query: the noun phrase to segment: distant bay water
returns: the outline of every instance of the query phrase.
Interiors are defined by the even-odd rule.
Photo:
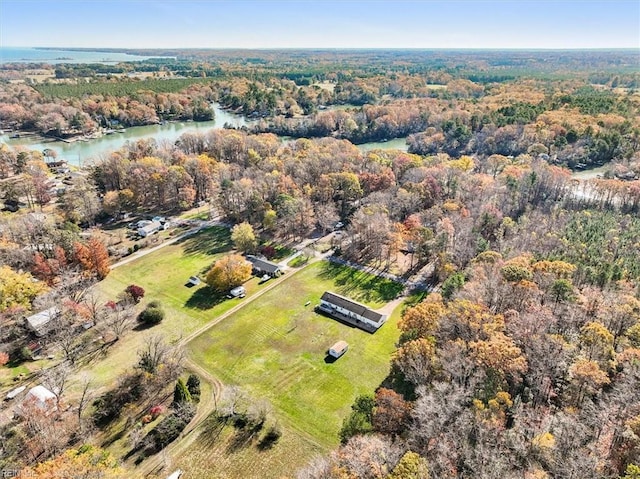
[[[72,63],[101,63],[106,64],[133,61],[140,61],[155,57],[133,55],[125,53],[100,51],[79,51],[59,49],[60,50],[34,48],[30,47],[0,47],[0,64],[11,63],[47,63],[51,64]]]

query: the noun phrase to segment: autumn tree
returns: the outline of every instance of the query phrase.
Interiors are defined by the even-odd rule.
[[[133,303],[139,303],[145,294],[145,289],[140,286],[134,284],[130,284],[125,290],[125,294],[129,296]]]
[[[62,477],[72,477],[80,479],[89,479],[97,477],[108,479],[124,479],[130,476],[119,467],[116,459],[112,457],[109,453],[93,446],[87,445],[76,449],[69,449],[62,454],[52,459],[43,462],[34,467],[29,467],[22,470],[20,474],[30,477],[41,479],[56,479]]]
[[[30,273],[22,273],[14,271],[11,267],[4,265],[0,267],[0,312],[13,307],[20,306],[26,308],[30,308],[31,304],[38,294],[43,293],[47,289],[45,285],[35,280]]]
[[[254,252],[257,246],[257,240],[252,226],[247,221],[234,226],[231,230],[231,239],[233,242],[236,249],[242,252]]]
[[[428,469],[426,460],[414,452],[407,451],[393,469],[391,473],[385,479],[422,479],[428,477]]]
[[[223,292],[240,285],[247,281],[251,277],[252,269],[252,264],[238,254],[230,254],[217,261],[207,274],[205,281],[211,288],[218,292]]]
[[[373,410],[372,421],[373,428],[377,431],[382,433],[394,435],[402,433],[408,424],[411,409],[411,405],[406,401],[396,392],[392,390],[384,388],[380,388],[376,393],[374,401],[375,405]]]
[[[95,237],[91,237],[86,244],[79,242],[74,243],[74,255],[76,260],[87,273],[94,275],[100,280],[105,278],[109,273],[109,255],[104,243]]]

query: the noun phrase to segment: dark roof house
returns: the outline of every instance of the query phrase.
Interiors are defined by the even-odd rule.
[[[264,274],[268,274],[273,277],[278,276],[282,271],[281,266],[265,259],[262,259],[252,255],[247,255],[246,257],[248,261],[252,263],[254,273],[260,275]]]
[[[337,319],[370,332],[374,332],[387,321],[387,316],[371,309],[361,304],[343,296],[327,291],[322,295],[320,304],[318,309]]]

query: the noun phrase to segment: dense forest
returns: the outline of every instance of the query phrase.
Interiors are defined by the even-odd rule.
[[[60,303],[65,314],[46,338],[60,347],[71,365],[98,339],[64,334],[97,314],[115,340],[125,334],[141,292],[132,286],[104,308],[82,292],[109,274],[109,262],[130,253],[104,240],[102,228],[130,215],[169,215],[207,204],[230,224],[241,224],[265,238],[285,243],[332,231],[339,221],[345,228],[333,245],[336,258],[406,278],[425,270],[429,291],[415,291],[399,322],[401,334],[391,361],[391,372],[377,390],[357,397],[340,431],[341,447],[298,472],[298,478],[636,478],[640,473],[640,269],[637,255],[640,235],[640,97],[635,53],[491,52],[254,52],[156,51],[178,57],[172,61],[114,66],[111,72],[72,65],[54,73],[59,81],[0,83],[0,121],[1,127],[64,136],[118,123],[129,126],[179,119],[210,120],[212,101],[258,120],[249,128],[212,130],[204,134],[184,134],[175,142],[148,139],[130,143],[64,178],[64,188],[53,187],[56,165],[50,153],[0,145],[0,197],[5,209],[0,218],[0,311],[3,363],[26,361],[33,338],[23,325],[24,315]],[[42,417],[0,428],[3,441],[0,464],[10,464],[23,449],[25,467],[44,461],[89,460],[94,451],[76,448],[146,394],[161,396],[167,384],[176,382],[174,410],[150,438],[152,451],[168,435],[173,441],[196,412],[193,406],[175,406],[190,397],[169,345],[149,343],[137,368],[91,406],[81,403],[78,419],[62,414],[57,419]],[[407,137],[408,150],[359,150],[357,143]],[[574,177],[570,170],[605,164],[600,177],[585,180]],[[138,80],[116,76],[122,72],[161,71],[172,75]],[[56,441],[43,441],[40,431],[57,429]],[[147,362],[160,347],[165,365]],[[93,407],[91,422],[81,420],[82,410]],[[8,65],[3,70],[17,72],[26,67]]]

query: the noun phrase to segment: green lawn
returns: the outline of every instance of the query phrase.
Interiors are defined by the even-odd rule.
[[[337,436],[342,420],[348,413],[353,400],[359,394],[372,393],[389,372],[389,361],[399,334],[396,324],[399,316],[398,310],[383,327],[373,335],[313,312],[324,290],[331,290],[351,297],[379,309],[402,289],[395,284],[346,267],[319,261],[287,279],[283,284],[259,298],[191,342],[188,346],[191,356],[227,384],[238,384],[256,398],[266,397],[290,426],[310,436],[325,447],[331,447],[338,443]],[[341,358],[333,363],[325,361],[327,349],[340,338],[349,342],[349,351]]]
[[[100,382],[112,380],[122,370],[135,364],[137,351],[145,337],[151,334],[161,333],[169,340],[174,340],[188,335],[238,304],[238,300],[216,296],[204,283],[198,286],[189,288],[186,284],[189,277],[198,274],[202,277],[212,264],[230,248],[229,230],[222,227],[212,227],[177,243],[170,245],[113,270],[106,279],[97,285],[97,290],[105,300],[114,299],[131,283],[144,287],[146,293],[140,307],[152,300],[160,300],[166,314],[165,319],[158,325],[142,331],[129,331],[111,350],[105,359],[89,364],[91,372]],[[248,296],[264,287],[257,283],[257,278],[253,278],[245,284]]]
[[[188,334],[220,314],[233,307],[236,303],[214,294],[204,283],[195,287],[188,287],[187,282],[190,276],[199,275],[202,279],[212,264],[226,251],[230,249],[229,231],[225,228],[213,227],[186,239],[145,256],[119,268],[113,270],[105,280],[100,283],[99,289],[104,296],[113,299],[130,284],[136,284],[145,288],[145,296],[141,304],[154,300],[160,300],[166,312],[166,319],[154,329],[173,336],[181,333]]]

